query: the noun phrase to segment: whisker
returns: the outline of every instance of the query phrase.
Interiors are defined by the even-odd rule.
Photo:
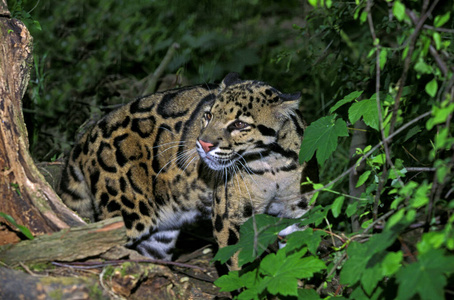
[[[174,145],[176,146],[171,146],[162,151],[159,151],[161,152],[157,154],[153,157],[157,157],[161,155],[167,151],[173,148],[177,148],[181,146],[182,145]]]
[[[236,171],[235,165],[233,165],[228,168],[230,169],[232,173],[232,177],[234,176],[235,180],[236,178],[237,185],[238,195],[241,195],[241,190],[240,183],[238,179],[238,175]],[[233,184],[234,186],[234,183]]]
[[[189,149],[184,151],[175,157],[173,158],[164,165],[159,171],[156,175],[155,181],[156,180],[159,174],[170,164],[175,161],[177,162],[182,159],[184,158],[190,153],[196,149]]]
[[[171,141],[173,142],[169,142],[155,146],[151,147],[148,147],[152,149],[156,148],[159,148],[166,145],[173,144],[183,144],[187,142],[184,141]]]
[[[259,186],[257,182],[255,180],[252,175],[256,175],[250,168],[247,164],[247,163],[243,156],[239,154],[237,155],[244,161],[244,165],[241,161],[242,160],[238,160],[238,162],[243,168],[247,173],[256,186]]]
[[[176,134],[169,129],[165,127],[161,126],[160,125],[159,129],[163,129],[168,131],[169,132],[173,135],[174,135]]]
[[[252,208],[254,208],[252,198],[248,187],[245,179],[241,171],[238,166],[234,166],[238,169],[238,172],[240,175],[244,183],[247,193],[249,197],[250,203]],[[252,179],[253,179],[251,175],[248,173],[251,178]],[[254,210],[255,209],[252,209],[252,213]]]
[[[192,149],[186,152],[187,155],[180,160],[181,163],[184,168],[181,171],[182,174],[189,166],[194,160],[198,158],[198,155],[194,155],[196,151],[196,149]]]

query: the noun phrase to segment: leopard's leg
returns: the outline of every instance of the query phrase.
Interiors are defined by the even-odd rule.
[[[212,217],[214,236],[220,249],[227,246],[236,244],[239,240],[240,236],[240,226],[253,214],[252,201],[247,195],[246,191],[245,182],[236,181],[228,183],[227,188],[223,185],[217,188],[214,194]],[[230,270],[239,270],[240,268],[238,262],[238,253],[237,251],[226,264]],[[242,193],[238,191],[244,191]]]
[[[139,253],[143,255],[154,259],[165,260],[172,260],[172,255],[171,251],[174,249],[177,239],[179,235],[180,231],[179,229],[174,229],[172,230],[165,230],[154,232],[146,236],[142,237],[138,240],[130,243],[126,246],[136,249]]]
[[[296,197],[289,197],[288,201],[285,202],[282,209],[282,213],[278,214],[280,217],[296,219],[301,218],[310,208],[309,204],[310,200],[311,194],[306,195],[300,195]],[[287,227],[280,231],[278,235],[283,238],[284,242],[280,241],[279,244],[279,248],[283,248],[285,245],[285,238],[289,235],[294,232],[300,231],[304,231],[308,226],[301,226],[297,223]]]

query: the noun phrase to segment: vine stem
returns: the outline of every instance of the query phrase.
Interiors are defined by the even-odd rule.
[[[331,231],[331,227],[330,230],[327,230],[319,228],[313,228],[313,231],[321,231],[326,233],[332,236],[332,237],[336,237],[338,239],[343,243],[347,242],[346,241],[343,237],[338,234],[335,233]],[[334,240],[333,242],[333,246],[335,246]]]
[[[337,269],[346,258],[347,257],[347,253],[345,251],[342,256],[334,265],[328,274],[327,274],[325,278],[329,278]],[[322,282],[320,285],[316,290],[319,295],[320,293],[323,288],[325,282]]]

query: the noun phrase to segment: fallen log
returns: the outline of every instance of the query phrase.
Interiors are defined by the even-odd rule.
[[[32,240],[25,241],[12,245],[7,245],[0,247],[0,261],[9,266],[16,266],[22,263],[26,264],[55,261],[75,261],[98,256],[117,246],[125,244],[127,240],[126,233],[121,217],[117,217],[99,222],[89,224],[85,226],[69,228],[50,234],[46,234],[39,236]]]

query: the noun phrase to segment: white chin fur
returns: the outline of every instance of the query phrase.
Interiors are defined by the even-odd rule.
[[[220,171],[233,165],[234,163],[234,161],[229,161],[227,164],[223,163],[219,163],[217,159],[212,155],[208,153],[206,153],[198,148],[197,150],[198,150],[199,155],[205,163],[209,168],[216,171]]]

